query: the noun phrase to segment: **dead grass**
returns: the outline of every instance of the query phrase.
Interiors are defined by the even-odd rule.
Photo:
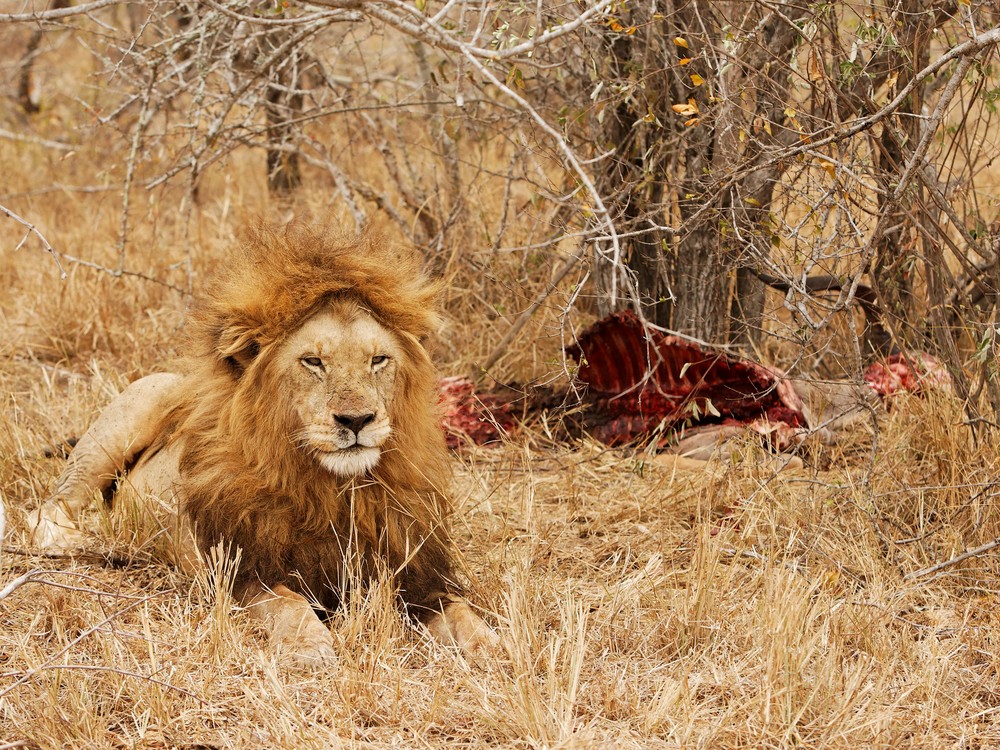
[[[146,556],[137,541],[95,518],[93,552],[115,552],[122,565],[24,555],[23,514],[43,497],[62,460],[44,457],[45,449],[83,430],[116,390],[175,358],[187,299],[162,285],[73,266],[63,283],[53,262],[32,244],[14,253],[20,230],[5,223],[0,226],[0,326],[0,488],[11,520],[0,570],[0,586],[34,569],[38,576],[0,601],[0,742],[40,748],[592,748],[987,748],[1000,746],[1000,558],[995,551],[914,581],[903,576],[1000,536],[996,480],[1000,463],[994,443],[973,441],[958,404],[944,395],[898,400],[874,430],[858,425],[839,445],[816,447],[803,470],[780,472],[752,444],[734,452],[730,464],[683,472],[653,456],[584,443],[554,450],[530,433],[500,448],[455,458],[456,537],[472,596],[503,638],[500,655],[472,664],[404,625],[386,585],[366,590],[331,620],[340,662],[325,672],[293,671],[278,663],[261,634],[233,607],[220,574],[191,580]],[[221,262],[245,214],[286,211],[267,203],[259,160],[247,158],[207,176],[189,226],[172,192],[136,196],[128,266],[174,284],[186,283],[183,263],[192,251],[195,288]],[[48,230],[60,248],[105,264],[117,258],[118,202],[109,194],[29,193],[57,183],[85,183],[120,169],[111,142],[61,161],[43,149],[0,142],[9,205]],[[509,324],[496,310],[516,310],[546,283],[545,266],[520,258],[496,258],[483,251],[481,216],[463,228],[481,269],[458,258],[448,267],[450,322],[437,353],[446,372],[465,371],[484,355]],[[544,378],[559,370],[559,305],[543,309],[502,365],[504,374]],[[328,187],[314,174],[298,205],[321,215],[329,203]],[[58,134],[61,113],[43,135]]]
[[[971,450],[958,468],[931,450],[877,462],[872,472],[851,465],[822,473],[805,471],[768,481],[749,448],[746,460],[705,472],[677,472],[652,459],[586,445],[572,451],[539,451],[515,445],[457,460],[458,541],[475,600],[495,624],[504,642],[500,656],[473,665],[404,626],[384,585],[365,592],[331,620],[340,662],[326,673],[290,671],[276,662],[263,638],[237,611],[220,583],[208,576],[192,582],[164,565],[141,558],[117,570],[90,563],[4,555],[3,580],[43,567],[42,582],[26,585],[2,602],[0,720],[6,739],[27,739],[36,747],[410,747],[990,747],[1000,742],[995,557],[972,560],[931,581],[905,582],[902,575],[999,533],[996,509],[988,498],[975,499],[999,468],[993,450]],[[40,485],[56,471],[58,460],[37,458],[38,427],[7,422],[4,432],[32,446],[20,452],[5,438],[4,488],[13,514],[31,502],[19,489],[29,476]],[[917,441],[922,422],[902,409],[890,418],[885,440],[908,424],[907,439]],[[94,550],[113,549],[127,558],[131,548],[105,534],[94,540]],[[7,543],[23,548],[17,530]],[[943,432],[931,429],[924,447]]]

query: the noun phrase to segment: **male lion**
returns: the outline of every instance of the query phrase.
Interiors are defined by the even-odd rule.
[[[408,610],[438,638],[472,651],[493,642],[496,636],[459,596],[452,578],[446,522],[449,506],[442,492],[448,458],[435,409],[435,373],[422,342],[435,325],[434,289],[421,274],[416,254],[393,250],[370,232],[355,242],[339,242],[316,228],[295,226],[279,231],[260,225],[252,230],[243,252],[193,320],[195,350],[187,374],[155,374],[134,382],[108,406],[74,449],[54,491],[34,516],[33,541],[44,547],[71,547],[82,541],[74,519],[99,491],[107,497],[127,488],[150,508],[170,507],[161,524],[173,536],[179,562],[189,568],[221,543],[236,564],[234,594],[250,614],[263,621],[281,650],[308,664],[333,659],[333,638],[312,607],[336,608],[350,583],[389,571]]]

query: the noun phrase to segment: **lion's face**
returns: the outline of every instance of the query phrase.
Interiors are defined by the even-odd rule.
[[[281,384],[299,428],[291,439],[330,472],[343,477],[351,477],[372,469],[379,460],[382,449],[392,432],[390,413],[397,372],[404,351],[395,336],[368,313],[355,304],[337,303],[326,308],[310,318],[278,348],[274,361],[279,366]]]

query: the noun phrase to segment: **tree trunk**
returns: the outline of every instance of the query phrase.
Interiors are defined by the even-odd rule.
[[[26,46],[26,50],[20,61],[20,68],[17,91],[17,100],[23,110],[30,115],[39,112],[40,108],[38,101],[39,95],[34,75],[34,66],[43,34],[43,29],[39,26],[32,33]],[[69,0],[52,0],[48,7],[53,10],[69,7]]]
[[[269,191],[276,194],[285,194],[294,191],[301,183],[299,156],[295,148],[295,138],[300,129],[297,119],[302,113],[304,100],[303,96],[299,55],[295,53],[290,59],[279,60],[269,72],[269,84],[265,92],[264,106],[267,123],[267,170]],[[284,28],[269,32],[267,43],[271,50],[279,48],[286,40],[289,32]]]
[[[726,28],[733,28],[725,14],[739,4],[693,1],[674,4],[660,17],[637,5],[628,20],[643,32],[632,35],[612,34],[608,40],[609,77],[626,93],[606,123],[601,143],[615,154],[599,184],[612,206],[624,239],[625,260],[637,279],[643,313],[654,323],[707,341],[751,344],[760,334],[765,290],[751,271],[770,250],[774,232],[770,224],[770,203],[784,164],[766,164],[769,153],[798,139],[798,131],[785,127],[790,62],[799,37],[795,23],[808,12],[807,6],[788,3],[763,17],[739,15],[749,46],[728,72],[719,73],[710,58]],[[675,235],[655,228],[666,224],[679,228]]]
[[[912,322],[918,318],[913,287],[914,268],[921,253],[909,236],[909,229],[913,224],[911,206],[920,206],[919,193],[923,192],[918,179],[913,181],[912,190],[918,195],[904,196],[899,204],[891,198],[907,161],[920,138],[925,84],[919,83],[886,125],[877,141],[876,161],[883,189],[879,196],[879,214],[889,217],[885,222],[889,229],[879,239],[871,269],[873,286],[880,299],[883,316],[894,334],[914,343],[919,334]],[[933,3],[922,0],[904,0],[896,13],[899,46],[891,49],[887,56],[887,74],[897,76],[896,87],[903,88],[929,62],[930,40],[937,21],[931,12]]]
[[[272,193],[287,193],[295,190],[301,183],[301,179],[298,154],[293,150],[293,137],[299,128],[291,122],[302,109],[302,95],[297,92],[299,82],[294,68],[287,67],[278,72],[279,83],[268,88],[266,95],[267,134],[269,147],[267,153],[268,187]]]

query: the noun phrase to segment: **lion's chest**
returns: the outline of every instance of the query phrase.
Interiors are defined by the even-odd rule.
[[[271,586],[281,583],[312,598],[327,608],[337,607],[346,591],[367,584],[374,576],[391,575],[389,553],[384,543],[386,536],[384,515],[377,512],[360,513],[347,497],[339,496],[327,500],[320,508],[282,498],[273,499],[269,511],[248,518],[231,531],[230,537],[241,549],[241,574]]]

